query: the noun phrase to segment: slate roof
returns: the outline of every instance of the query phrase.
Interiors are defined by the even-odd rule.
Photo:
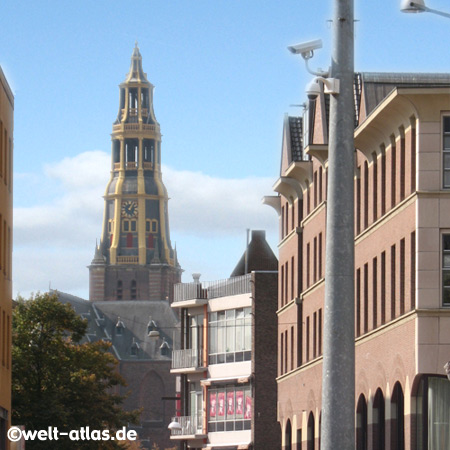
[[[302,161],[303,157],[303,121],[301,117],[288,116],[289,131],[290,141],[291,161]]]
[[[112,343],[111,351],[118,360],[131,361],[146,361],[153,360],[169,361],[171,357],[171,351],[174,347],[173,339],[176,339],[175,347],[179,348],[178,342],[179,338],[179,322],[177,316],[166,300],[154,301],[118,301],[90,302],[81,298],[54,290],[62,303],[70,303],[77,313],[88,320],[88,328],[86,340],[93,342],[102,339]],[[148,334],[150,330],[159,331],[159,337],[155,339],[150,338]]]
[[[393,90],[398,87],[430,88],[437,87],[450,87],[450,74],[424,73],[379,73],[363,72],[355,74],[355,105],[358,116],[360,107],[361,95],[361,90],[364,89],[364,96],[367,115]]]
[[[253,271],[278,271],[278,260],[267,242],[265,238],[265,230],[252,230],[252,236],[248,248],[247,273],[245,270],[245,265],[246,253],[245,251],[235,268],[229,277],[234,277],[244,275]]]

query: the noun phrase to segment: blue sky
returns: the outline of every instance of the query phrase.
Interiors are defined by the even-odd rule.
[[[257,0],[94,1],[25,1],[3,0],[0,21],[0,62],[15,94],[14,167],[14,296],[54,288],[86,297],[88,290],[88,265],[92,259],[95,242],[100,236],[104,190],[109,174],[110,132],[118,110],[119,86],[128,70],[134,43],[138,41],[148,79],[155,85],[154,107],[163,135],[163,178],[171,198],[169,205],[172,244],[176,243],[180,262],[185,271],[183,281],[189,281],[192,272],[201,272],[203,279],[227,278],[244,251],[246,228],[266,229],[269,242],[276,251],[278,233],[276,212],[260,203],[261,196],[272,193],[271,186],[278,179],[283,114],[301,115],[301,108],[289,106],[305,102],[304,88],[310,78],[301,59],[290,54],[285,48],[291,44],[321,37],[324,44],[312,61],[312,66],[326,68],[330,62],[332,1]],[[450,63],[447,47],[450,40],[450,20],[430,14],[401,14],[398,0],[381,0],[376,2],[357,1],[355,7],[355,69],[359,71],[450,72]],[[449,1],[433,0],[429,7],[450,11]]]

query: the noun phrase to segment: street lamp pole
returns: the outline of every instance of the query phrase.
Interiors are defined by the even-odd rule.
[[[350,450],[355,448],[355,367],[354,318],[355,314],[354,299],[354,143],[355,110],[353,89],[354,71],[354,13],[353,0],[334,0],[333,25],[333,43],[331,77],[340,80],[340,94],[330,96],[330,117],[328,167],[327,219],[325,281],[324,344],[322,398],[321,449],[326,450],[344,449]]]

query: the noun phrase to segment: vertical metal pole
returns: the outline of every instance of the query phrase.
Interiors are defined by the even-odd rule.
[[[340,94],[331,96],[330,113],[327,219],[325,286],[324,341],[322,404],[321,449],[326,450],[350,450],[355,448],[355,361],[354,338],[354,141],[354,102],[353,89],[354,67],[354,30],[353,0],[334,0],[333,29],[333,46],[331,76],[340,80]]]

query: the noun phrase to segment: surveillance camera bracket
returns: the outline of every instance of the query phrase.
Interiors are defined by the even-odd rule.
[[[340,84],[339,79],[335,78],[325,78],[321,76],[317,76],[317,80],[322,81],[324,85],[324,93],[329,94],[337,95],[340,91]]]
[[[301,54],[303,58],[305,61],[306,68],[309,73],[316,76],[328,78],[330,70],[326,71],[324,71],[320,68],[319,67],[317,71],[312,70],[309,66],[309,62],[307,61],[313,57],[314,53],[313,51],[309,51]]]

